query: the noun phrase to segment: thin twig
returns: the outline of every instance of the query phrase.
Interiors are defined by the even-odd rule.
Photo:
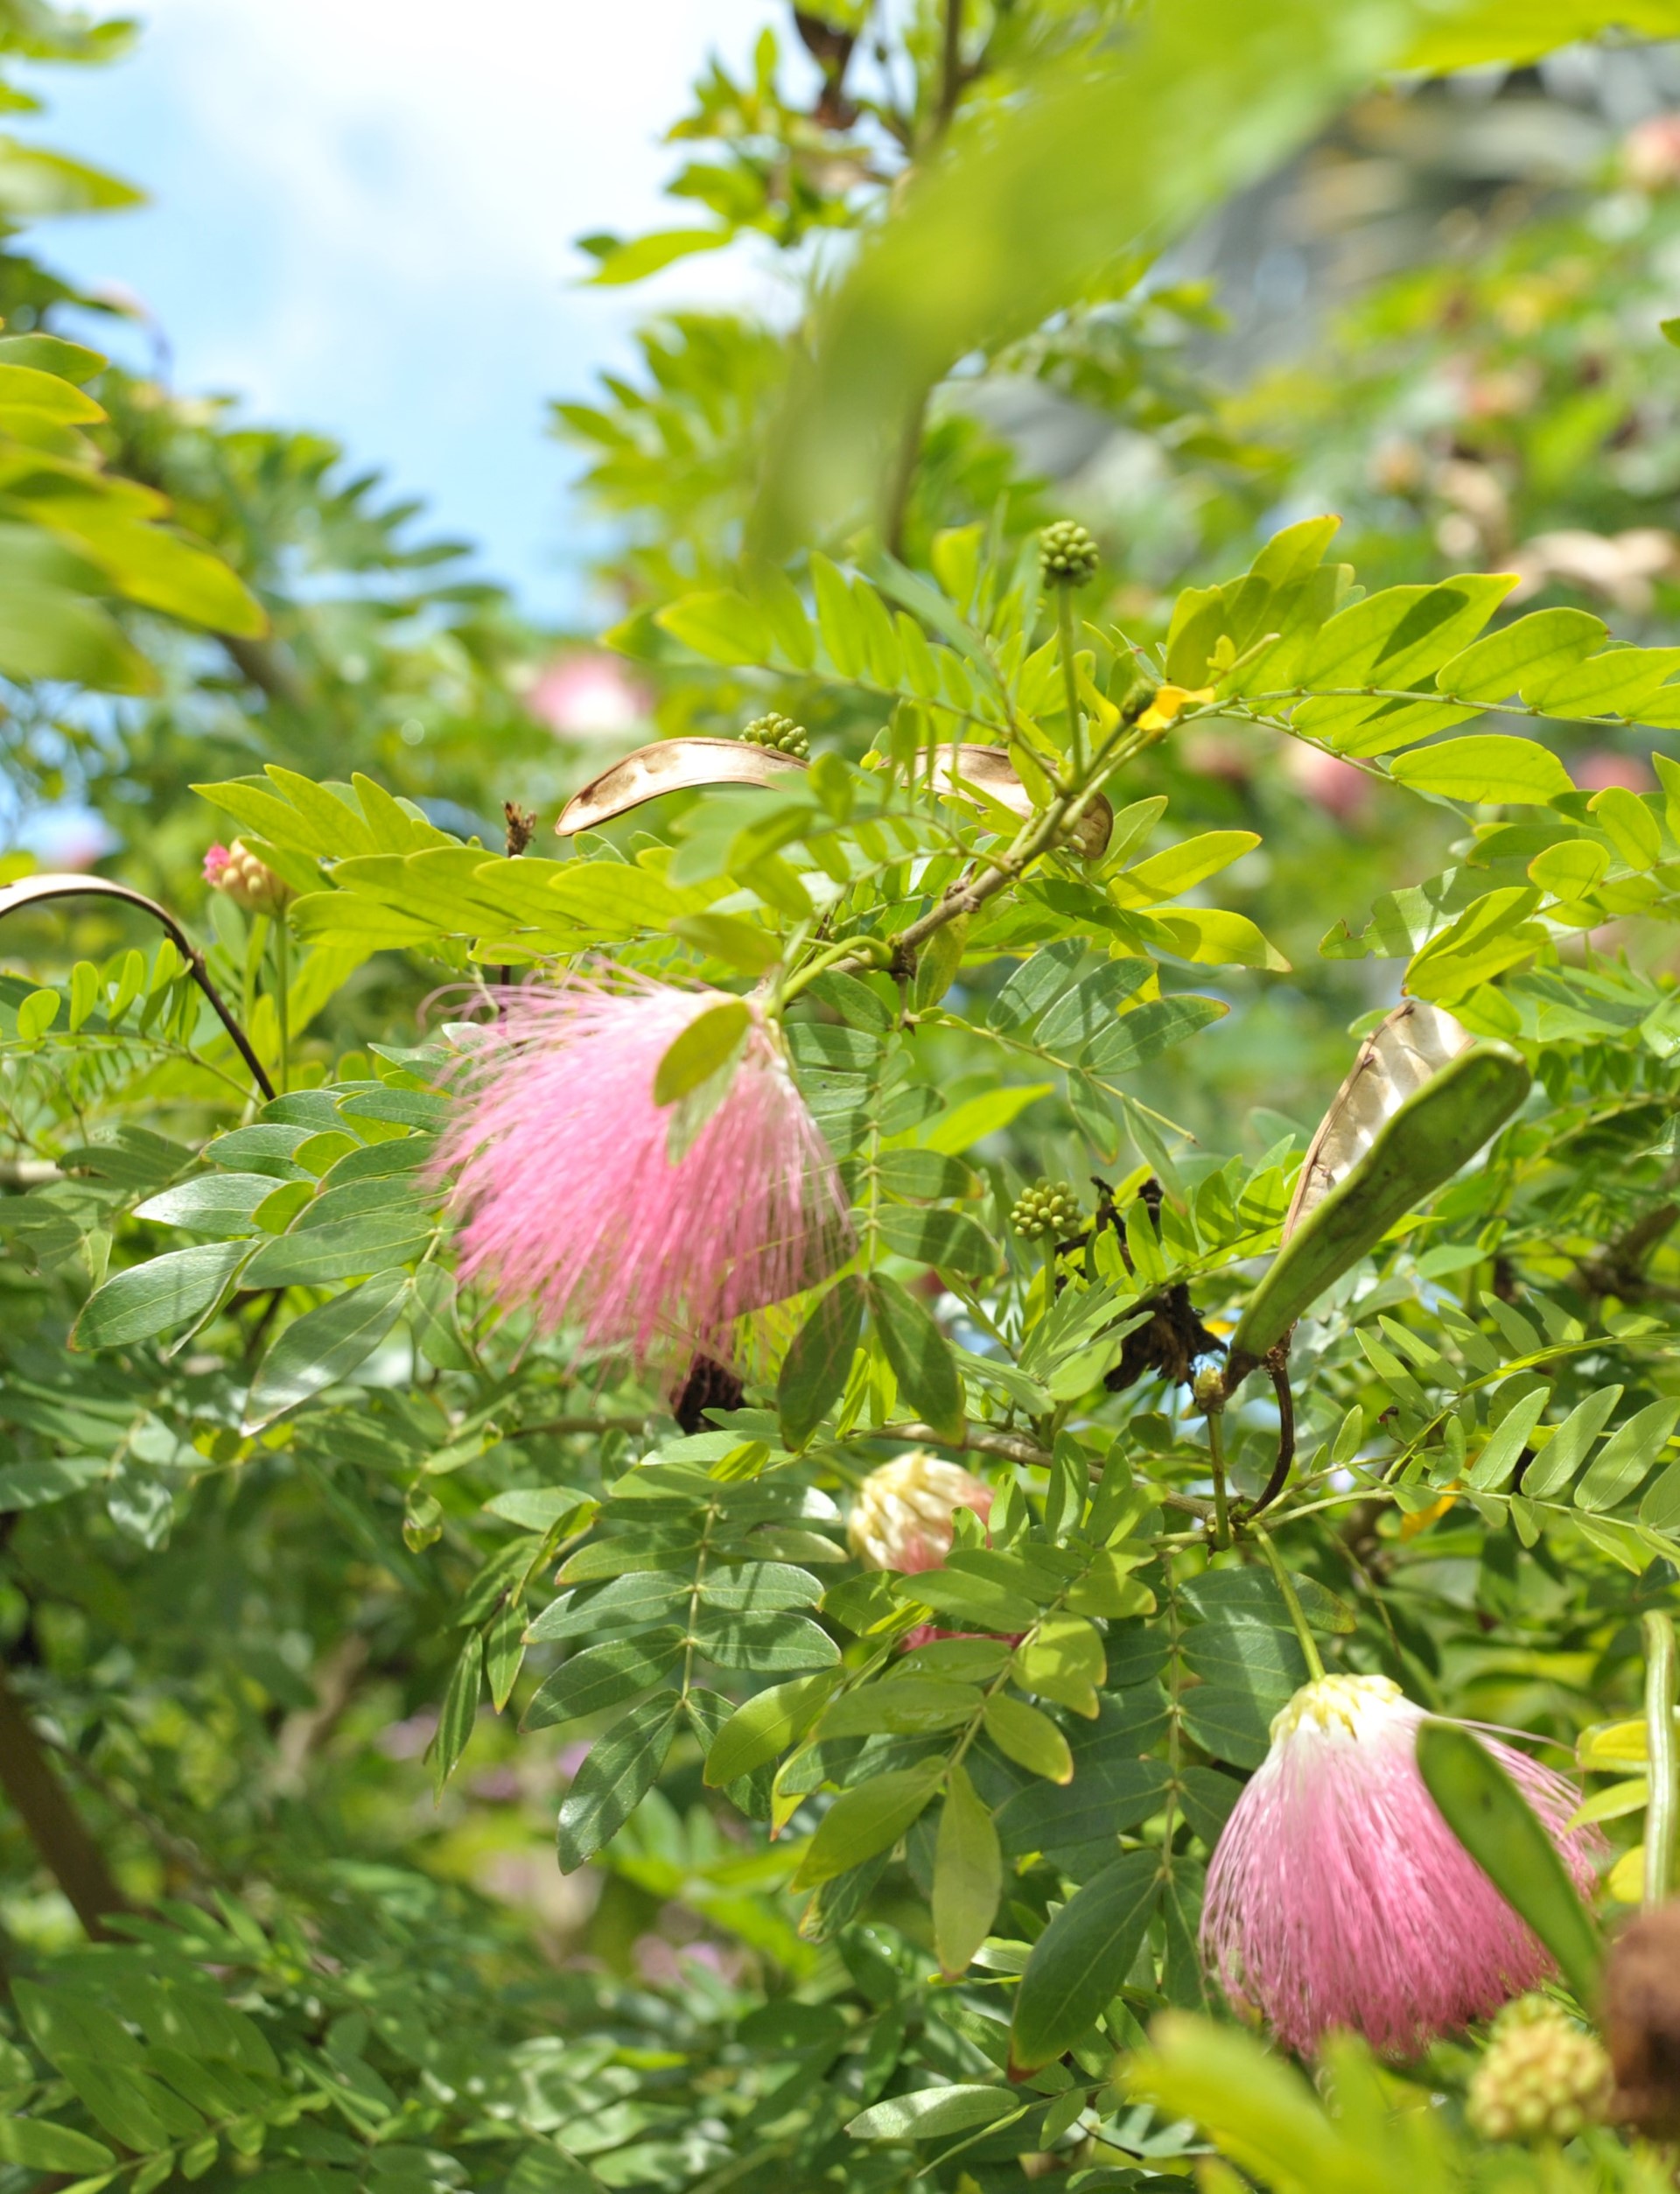
[[[227,1006],[208,973],[204,954],[168,910],[137,890],[108,879],[70,873],[48,873],[28,877],[0,891],[0,918],[25,906],[66,898],[86,896],[113,898],[142,909],[162,925],[181,953],[192,977],[242,1056],[264,1098],[271,1101],[277,1093],[240,1023]]]

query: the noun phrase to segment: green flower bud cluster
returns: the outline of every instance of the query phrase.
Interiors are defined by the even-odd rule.
[[[740,735],[744,741],[798,759],[806,759],[809,751],[809,735],[805,727],[778,713],[771,712],[748,722]]]
[[[1017,1232],[1027,1239],[1061,1239],[1078,1229],[1082,1216],[1075,1192],[1068,1184],[1046,1182],[1025,1188],[1012,1208],[1011,1224]]]
[[[1046,585],[1082,586],[1095,575],[1101,557],[1095,537],[1082,525],[1071,520],[1061,520],[1044,528],[1039,536],[1043,578]]]
[[[1488,2048],[1469,2085],[1466,2115],[1478,2135],[1491,2141],[1566,2141],[1604,2115],[1614,2084],[1609,2057],[1596,2037],[1574,2024],[1544,1996],[1527,1996],[1508,2006],[1494,2023]]]

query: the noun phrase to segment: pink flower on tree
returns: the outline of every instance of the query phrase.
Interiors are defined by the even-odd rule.
[[[1553,1971],[1547,1952],[1453,1836],[1429,1794],[1416,1762],[1417,1732],[1427,1716],[1384,1677],[1330,1676],[1306,1685],[1271,1723],[1271,1748],[1233,1811],[1210,1864],[1201,1927],[1202,1951],[1232,2004],[1261,2013],[1285,2047],[1310,2052],[1331,2029],[1351,2029],[1383,2052],[1414,2056],[1436,2037],[1488,2015]],[[1596,1830],[1566,1830],[1579,1796],[1568,1781],[1490,1736],[1482,1737],[1550,1832],[1578,1888],[1587,1889],[1604,1840]]]
[[[477,1032],[463,1066],[463,1101],[440,1148],[439,1169],[453,1176],[465,1221],[460,1237],[462,1277],[487,1283],[507,1308],[528,1304],[545,1330],[575,1321],[587,1347],[626,1347],[644,1363],[662,1340],[729,1355],[732,1329],[745,1314],[800,1292],[834,1268],[850,1247],[845,1203],[830,1154],[789,1075],[777,1028],[755,1007],[728,1090],[677,1156],[672,1156],[675,1107],[654,1102],[655,1075],[670,1046],[704,1011],[726,1002],[724,994],[635,981],[612,987],[577,978],[556,989],[506,992],[499,1020]]]

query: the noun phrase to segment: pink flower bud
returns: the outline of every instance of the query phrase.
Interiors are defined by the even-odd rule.
[[[726,1357],[737,1321],[815,1284],[850,1252],[846,1206],[829,1152],[790,1076],[776,1027],[753,1006],[749,1035],[724,1097],[678,1158],[670,1154],[674,1108],[654,1103],[654,1076],[669,1047],[702,1012],[724,1002],[723,994],[640,981],[617,988],[578,978],[556,990],[528,988],[504,994],[500,1020],[475,1034],[461,1067],[462,1102],[440,1148],[439,1172],[453,1176],[465,1221],[460,1236],[462,1276],[487,1283],[506,1307],[528,1305],[544,1330],[575,1322],[587,1347],[627,1346],[645,1363],[660,1340]]]
[[[296,896],[290,886],[244,846],[237,838],[228,847],[213,844],[203,859],[204,880],[248,913],[279,915]]]
[[[1425,1714],[1382,1676],[1331,1676],[1306,1685],[1271,1723],[1271,1748],[1234,1809],[1210,1863],[1201,1929],[1203,1950],[1232,2004],[1260,2012],[1286,2048],[1310,2052],[1332,2029],[1352,2029],[1382,2051],[1415,2055],[1434,2038],[1488,2015],[1553,1970],[1546,1951],[1456,1840],[1430,1796],[1416,1763],[1416,1737]],[[1566,1780],[1491,1736],[1482,1738],[1545,1825],[1578,1887],[1587,1889],[1604,1840],[1596,1830],[1565,1828],[1579,1795]]]

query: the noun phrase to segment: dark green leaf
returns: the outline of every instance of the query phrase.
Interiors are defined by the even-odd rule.
[[[802,1448],[844,1391],[860,1335],[865,1300],[864,1281],[853,1274],[839,1279],[816,1304],[788,1352],[778,1382],[777,1403],[784,1439],[790,1450]]]
[[[1055,1915],[1034,1947],[1018,1989],[1011,2034],[1012,2067],[1029,2073],[1080,2042],[1119,1989],[1144,1938],[1159,1891],[1160,1854],[1152,1850],[1124,1854],[1088,1882]]]
[[[675,1693],[659,1693],[634,1706],[596,1742],[576,1774],[558,1813],[558,1854],[562,1871],[569,1874],[585,1863],[618,1833],[657,1779],[672,1742],[681,1708]]]
[[[668,1627],[606,1642],[578,1653],[546,1679],[533,1696],[522,1719],[521,1728],[528,1730],[581,1719],[620,1704],[659,1682],[682,1659],[686,1637],[679,1629]]]
[[[300,1401],[350,1376],[383,1342],[403,1311],[410,1277],[401,1271],[382,1272],[361,1285],[304,1314],[283,1330],[262,1361],[247,1401],[242,1428],[248,1433],[258,1431]]]
[[[966,1420],[963,1390],[948,1343],[926,1309],[895,1282],[878,1273],[867,1280],[870,1306],[880,1342],[906,1404],[938,1433],[951,1438],[960,1437]]]
[[[91,1295],[82,1309],[72,1335],[74,1346],[93,1349],[111,1348],[149,1338],[195,1317],[209,1308],[249,1251],[247,1243],[203,1244],[168,1253],[115,1274]]]

